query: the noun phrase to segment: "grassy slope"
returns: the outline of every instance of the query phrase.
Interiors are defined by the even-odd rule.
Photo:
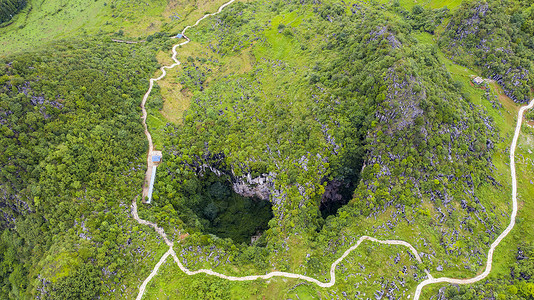
[[[418,5],[431,8],[437,8],[446,7],[452,10],[456,9],[464,0],[418,0],[420,1],[414,0],[399,0],[400,5],[410,10],[413,6]],[[394,0],[379,0],[380,3],[393,3]]]
[[[400,274],[403,265],[413,265],[414,261],[408,255],[403,247],[385,246],[372,243],[364,243],[360,248],[352,253],[343,265],[343,271],[339,272],[336,286],[329,289],[319,289],[310,284],[282,278],[277,278],[266,281],[261,280],[250,283],[227,282],[203,275],[193,276],[186,276],[176,267],[167,262],[160,274],[149,284],[146,295],[148,299],[175,298],[196,298],[195,292],[180,288],[186,286],[208,286],[204,293],[209,294],[209,284],[222,287],[226,290],[220,296],[226,295],[231,299],[253,299],[257,298],[274,299],[298,297],[302,299],[315,299],[333,294],[340,294],[355,282],[360,282],[363,293],[375,290],[382,274]],[[265,65],[264,72],[261,76],[262,90],[265,94],[274,97],[282,93],[290,94],[295,99],[304,97],[305,89],[299,89],[298,78],[304,76],[304,72],[314,61],[310,51],[302,50],[294,38],[281,35],[276,27],[281,23],[295,27],[300,25],[306,17],[293,12],[282,14],[271,19],[270,25],[263,34],[267,41],[255,44],[252,58],[247,50],[238,54],[224,57],[216,56],[220,63],[208,79],[208,86],[210,81],[223,76],[239,76],[249,71],[252,61],[259,63],[262,57],[273,61],[282,60],[292,66],[297,74],[290,76],[284,76],[284,89],[280,91],[280,81],[277,81],[279,75],[270,69],[270,62]],[[285,253],[272,254],[270,259],[277,267],[269,269],[278,270],[285,265],[288,271],[311,275],[322,280],[329,278],[328,269],[333,260],[363,232],[371,234],[367,229],[380,224],[380,220],[371,219],[363,226],[356,228],[359,232],[342,239],[343,246],[334,248],[335,255],[328,255],[320,274],[311,274],[301,265],[307,253],[311,252],[310,245],[301,244],[298,236],[288,240],[289,250]],[[231,274],[237,276],[251,275],[261,273],[252,263],[240,266],[233,264],[221,264],[217,267],[209,263],[185,264],[192,269],[211,268],[224,274]],[[187,34],[194,42],[179,49],[178,59],[184,61],[188,56],[209,58],[213,53],[209,53],[201,47],[202,32],[205,28],[201,26]],[[173,95],[164,86],[173,84],[179,85],[173,77],[181,70],[178,68],[176,73],[172,73],[160,83],[165,101],[163,112],[173,103],[182,101],[181,95],[177,95],[177,100],[166,98],[165,94]],[[404,276],[410,284],[404,288],[409,293],[410,287],[415,287],[415,281],[410,279],[412,272],[411,270]],[[375,270],[370,278],[366,278],[359,266],[361,265],[368,270]],[[401,253],[401,263],[395,264],[393,259],[397,253]],[[175,246],[177,254],[183,246],[179,244]],[[184,256],[189,261],[194,261],[194,257]],[[351,273],[357,278],[347,277]],[[160,62],[165,62],[162,54]],[[220,261],[225,261],[227,257],[223,257]],[[178,109],[174,114],[181,114]]]
[[[182,66],[178,66],[173,69],[167,71],[167,76],[157,83],[161,88],[160,93],[164,101],[163,108],[159,112],[155,111],[148,111],[149,116],[148,118],[149,126],[156,128],[158,123],[160,128],[168,122],[177,123],[181,122],[182,114],[189,106],[192,94],[189,90],[183,88],[177,77],[182,70]],[[186,26],[194,24],[202,15],[216,11],[221,5],[227,2],[227,0],[210,0],[197,3],[197,1],[188,0],[184,3],[177,3],[172,0],[161,14],[170,21],[167,23],[159,24],[162,31],[173,33],[181,32]],[[250,61],[245,56],[234,62],[227,60],[220,64],[225,65],[225,69],[221,71],[221,75],[227,75],[233,71],[245,69],[250,65]],[[201,45],[193,41],[184,47],[179,49],[180,55],[177,60],[183,61],[189,56],[196,57],[201,50]],[[170,65],[174,63],[169,53],[161,51],[157,55],[158,62],[162,65]],[[153,77],[157,77],[161,74],[158,70]],[[172,16],[180,18],[171,22]]]
[[[146,2],[142,1],[112,0],[97,0],[87,1],[75,0],[71,1],[63,0],[54,0],[40,1],[34,0],[20,13],[13,19],[13,24],[0,29],[0,56],[33,49],[53,40],[96,34],[111,34],[122,30],[125,35],[124,39],[140,39],[156,32],[177,32],[187,25],[192,24],[206,12],[213,11],[226,0],[209,0],[200,2],[193,0],[186,0],[181,2],[160,0]]]
[[[32,1],[23,12],[19,14],[12,25],[0,29],[0,55],[21,51],[25,51],[39,46],[39,44],[62,38],[74,37],[87,34],[108,33],[124,30],[128,33],[136,33],[141,34],[143,28],[149,28],[146,18],[159,18],[165,7],[165,1],[151,1],[149,5],[130,5],[123,1],[107,1],[103,0],[87,1],[76,0],[72,1],[60,0],[50,0],[48,1]],[[153,26],[152,30],[148,30],[144,33],[156,31],[157,27]]]
[[[491,278],[501,278],[510,274],[509,266],[515,262],[515,254],[518,245],[524,242],[531,242],[534,232],[534,221],[532,217],[534,213],[534,186],[531,182],[531,175],[534,170],[532,163],[533,156],[534,146],[534,130],[524,124],[516,151],[516,164],[518,180],[518,191],[519,211],[516,226],[509,236],[501,243],[494,255],[493,269],[489,276]],[[462,83],[464,91],[470,95],[470,100],[475,104],[484,107],[488,115],[492,117],[500,131],[503,140],[497,144],[497,150],[493,158],[497,170],[495,171],[496,179],[506,187],[501,195],[503,203],[511,208],[511,204],[506,204],[511,201],[511,184],[509,164],[509,148],[515,127],[519,106],[506,96],[497,84],[490,84],[492,96],[497,95],[500,103],[503,105],[503,109],[497,110],[484,97],[484,92],[479,88],[472,87],[470,76],[481,74],[479,70],[471,70],[456,64],[447,58],[440,52],[440,58],[454,79]],[[418,40],[423,43],[430,43],[435,44],[436,37],[426,33],[417,35]],[[438,284],[426,288],[423,297],[429,297],[436,294],[439,288],[446,285]],[[493,196],[488,190],[477,191],[482,195]]]
[[[66,5],[64,1],[51,1],[43,11],[34,5],[31,12],[26,11],[19,15],[14,25],[0,29],[0,54],[32,48],[37,43],[52,39],[63,38],[80,34],[82,27],[88,33],[96,33],[101,30],[105,33],[114,32],[121,28],[131,36],[141,35],[157,31],[166,21],[161,15],[170,16],[172,9],[161,6],[147,8],[141,18],[134,17],[135,7],[124,7],[124,18],[113,18],[110,6],[103,6],[104,1],[97,0]],[[236,298],[256,298],[256,295],[266,294],[275,299],[282,297],[291,297],[296,294],[302,299],[313,298],[320,294],[327,296],[338,289],[339,285],[329,290],[318,290],[306,284],[295,287],[298,282],[291,280],[273,279],[269,285],[262,281],[251,283],[231,283],[216,279],[208,281],[210,285],[214,285],[213,292],[217,292],[217,286],[228,288]],[[305,17],[290,14],[272,19],[272,28],[265,33],[271,46],[255,47],[256,57],[269,56],[273,59],[282,58],[298,66],[308,63],[302,56],[302,52],[291,45],[291,40],[280,39],[276,27],[282,21],[286,24],[292,21],[294,27]],[[471,96],[473,103],[485,105],[507,139],[498,146],[503,149],[509,144],[510,136],[506,134],[513,125],[513,117],[516,108],[510,103],[504,103],[510,112],[495,112],[489,103],[479,100],[483,92],[470,87],[468,76],[475,73],[453,64],[443,57],[443,61],[454,78],[464,83],[464,87]],[[348,258],[351,263],[347,268],[354,268],[360,262],[368,267],[383,268],[380,272],[391,273],[400,271],[391,265],[390,256],[402,249],[388,246],[368,244],[364,246]],[[170,295],[184,284],[204,284],[206,276],[186,277],[174,267],[164,267],[161,277],[156,277],[149,291],[149,296],[160,296]],[[506,271],[507,262],[514,257],[503,255],[514,248],[523,233],[528,234],[532,224],[527,220],[519,224],[513,242],[506,240],[502,251],[497,252],[495,271],[492,276]],[[244,56],[240,58],[228,57],[221,64],[220,74],[230,75],[241,71],[252,63]],[[178,121],[178,116],[187,106],[187,102],[180,102],[177,109],[167,106],[162,115],[152,114],[149,118],[149,126],[158,127],[164,125],[163,116],[170,115],[169,120]],[[530,197],[522,196],[523,199],[532,199],[534,189],[528,182],[524,166],[518,164],[518,175],[522,176],[519,189],[527,192]],[[208,3],[191,13],[192,7],[183,10],[181,20],[188,20],[196,18],[203,13],[203,9],[214,8],[222,0],[215,3]],[[508,171],[506,167],[507,154],[497,154],[495,160],[498,172],[504,175],[498,180],[508,182]],[[304,253],[297,243],[293,243],[289,256],[294,257],[293,261],[300,259]],[[431,7],[446,5],[451,8],[459,4],[458,1],[431,1],[425,4]],[[181,28],[182,21],[177,21],[170,26],[171,30]],[[276,82],[266,83],[270,90],[276,89]],[[410,0],[405,0],[401,3],[411,7],[414,3]],[[161,84],[165,99],[165,87],[166,81]],[[430,42],[432,37],[424,36],[424,41]],[[373,260],[369,262],[367,256],[372,253]],[[169,96],[176,95],[176,91],[168,92]],[[377,222],[368,221],[369,227]],[[173,74],[169,73],[168,79],[172,80]],[[408,259],[404,251],[403,261]],[[340,286],[347,284],[340,280]],[[379,262],[387,261],[386,266]],[[191,43],[190,49],[196,49]],[[107,21],[112,24],[104,25]]]
[[[339,294],[349,282],[342,279],[345,272],[356,274],[356,278],[350,279],[350,284],[361,281],[360,287],[364,293],[374,280],[380,279],[373,274],[372,279],[368,281],[363,277],[359,264],[376,270],[378,274],[396,274],[401,270],[391,262],[391,257],[400,251],[403,255],[401,259],[407,265],[412,264],[402,248],[370,244],[365,244],[347,258],[344,272],[338,272],[338,284],[330,289],[318,289],[308,283],[300,284],[294,280],[274,279],[267,282],[259,281],[248,283],[225,282],[202,275],[191,277],[184,276],[176,267],[169,264],[163,269],[161,277],[150,284],[147,296],[154,299],[164,297],[194,295],[179,289],[185,285],[192,286],[204,286],[209,282],[214,287],[218,286],[232,292],[227,296],[237,299],[253,299],[268,295],[265,299],[274,299],[297,296],[302,299],[311,299]],[[475,105],[483,106],[498,126],[504,140],[497,145],[499,150],[494,157],[494,162],[497,168],[496,177],[504,186],[499,195],[510,195],[510,188],[507,148],[511,140],[517,106],[501,95],[500,99],[505,109],[495,110],[488,101],[483,98],[484,92],[471,86],[470,76],[478,74],[477,70],[470,70],[455,64],[440,54],[440,58],[450,73],[454,80],[462,83],[464,91]],[[271,27],[265,31],[266,42],[253,48],[255,58],[268,57],[272,59],[281,59],[295,66],[303,66],[310,63],[301,49],[294,47],[293,40],[279,35],[276,27],[281,22],[297,26],[305,17],[292,13],[276,17],[271,20]],[[524,219],[513,233],[513,239],[507,238],[497,252],[494,269],[490,276],[499,276],[508,271],[507,267],[513,258],[512,254],[522,234],[531,234],[532,223]],[[162,93],[166,101],[163,110],[164,114],[171,115],[169,121],[177,121],[190,100],[183,93],[177,94],[181,89],[178,82],[162,83]],[[250,54],[242,52],[238,57],[234,56],[221,58],[221,67],[211,76],[216,77],[246,72],[251,63],[245,56]],[[298,244],[298,239],[291,243],[290,252],[282,257],[288,258],[291,271],[304,273],[306,270],[299,268],[299,264],[306,253],[307,246]],[[527,179],[524,166],[518,164],[519,188],[530,196],[534,193],[534,189]],[[233,274],[254,274],[255,266],[237,266],[216,267],[221,272]],[[424,2],[427,7],[438,8],[444,6],[455,9],[462,1],[435,1]],[[355,234],[372,233],[365,229],[382,224],[382,220],[367,220],[357,229],[353,229]],[[202,50],[200,45],[192,43],[190,48],[184,47],[179,57],[195,56]],[[433,270],[434,276],[453,276],[466,277],[473,276],[459,270],[440,272]],[[421,233],[407,227],[398,232],[396,236],[413,238]],[[477,191],[478,196],[495,198],[496,194],[494,188],[484,187]],[[510,204],[507,198],[500,199],[497,211],[510,211]],[[278,83],[266,80],[263,85],[266,93],[271,93],[276,87]],[[422,34],[417,37],[423,43],[434,43],[433,37],[428,34]],[[519,217],[531,214],[523,205]],[[414,1],[406,0],[401,3],[409,7],[415,5]],[[408,291],[412,291],[416,283],[408,281]],[[425,292],[435,291],[439,286],[433,286]],[[493,93],[499,94],[498,87],[492,87]],[[202,39],[193,32],[193,40]],[[507,217],[501,217],[503,224],[507,223]],[[532,199],[524,196],[520,194],[520,199]],[[178,86],[165,89],[171,84]],[[324,276],[328,267],[325,263]],[[164,81],[171,81],[172,75]],[[174,104],[172,99],[179,99]],[[413,239],[414,244],[420,244]],[[216,293],[216,288],[210,291]]]

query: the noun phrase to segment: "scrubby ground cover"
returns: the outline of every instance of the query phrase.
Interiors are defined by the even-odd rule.
[[[278,278],[237,284],[204,275],[184,276],[169,260],[148,288],[148,298],[311,298],[406,297],[425,276],[425,267],[436,276],[469,278],[483,270],[488,246],[508,223],[510,184],[507,153],[516,105],[503,96],[498,86],[490,82],[485,90],[471,85],[470,75],[485,75],[484,63],[457,60],[451,51],[465,51],[473,56],[476,38],[469,35],[467,47],[455,49],[446,40],[481,4],[456,5],[456,1],[432,1],[417,6],[399,0],[380,5],[366,2],[260,1],[236,3],[187,34],[195,42],[179,50],[183,65],[155,90],[148,102],[148,125],[158,147],[164,147],[164,162],[159,168],[153,206],[140,206],[139,215],[164,227],[183,263],[190,269],[209,268],[228,275],[242,276],[278,270],[304,274],[327,282],[329,265],[362,235],[407,240],[421,252],[422,265],[402,247],[364,243],[337,268],[338,283],[326,290],[300,282]],[[141,191],[146,147],[139,119],[139,100],[158,64],[152,57],[168,51],[172,35],[221,3],[151,3],[123,1],[68,4],[52,1],[45,7],[30,6],[0,31],[3,55],[30,48],[42,41],[83,35],[85,39],[44,44],[38,51],[4,57],[0,77],[0,112],[3,146],[1,180],[3,194],[1,251],[2,298],[107,298],[130,297],[167,248],[154,232],[131,221],[128,203]],[[449,296],[512,295],[523,297],[531,291],[531,256],[529,196],[533,189],[527,174],[531,171],[531,129],[525,127],[518,166],[521,206],[518,228],[497,253],[494,273],[480,286],[445,289]],[[529,42],[517,42],[528,31],[528,10],[507,12],[520,21],[499,38],[521,52],[506,53],[512,64],[529,56]],[[109,37],[89,37],[100,32],[114,37],[146,42],[134,45],[114,44]],[[519,90],[525,98],[530,81],[526,77]],[[504,92],[515,94],[504,77]],[[426,297],[439,292],[437,287],[426,290]],[[500,21],[506,19],[488,2]],[[251,245],[250,236],[258,234],[262,236]],[[449,4],[453,13],[439,6]]]
[[[280,6],[276,3],[259,5],[255,3],[234,6],[188,35],[202,46],[195,45],[195,54],[182,57],[184,64],[179,83],[192,92],[190,109],[184,114],[183,125],[167,125],[165,166],[169,172],[159,178],[156,192],[161,206],[180,215],[187,230],[202,235],[202,216],[191,213],[196,204],[186,201],[199,193],[199,182],[204,182],[210,172],[226,174],[222,178],[239,185],[246,176],[268,179],[277,193],[270,195],[275,217],[265,235],[269,257],[263,250],[240,246],[226,264],[250,251],[258,251],[250,271],[289,270],[320,278],[338,253],[348,246],[349,237],[367,233],[374,236],[407,240],[424,253],[425,265],[437,276],[472,277],[481,270],[489,244],[505,226],[511,209],[509,201],[498,195],[510,193],[510,184],[505,155],[496,154],[509,145],[510,124],[505,123],[508,112],[502,108],[491,89],[485,91],[471,87],[467,68],[462,69],[447,59],[434,43],[418,43],[417,38],[427,32],[434,32],[447,16],[447,11],[424,8],[408,11],[394,3],[380,11],[359,3],[344,6],[327,3]],[[210,267],[220,272],[237,275],[230,266],[225,267],[219,256],[208,264],[197,259],[210,255],[210,251],[184,247],[183,254],[187,261],[196,260],[191,268]],[[324,220],[318,212],[325,202],[324,190],[336,200],[355,193],[349,205],[340,209],[337,215]],[[221,77],[226,62],[249,51],[254,54],[252,70],[239,70]],[[359,289],[367,293],[396,293],[400,291],[376,280]],[[224,254],[236,251],[232,245],[210,236],[206,245],[219,244]],[[350,295],[355,288],[341,285],[332,289]],[[446,148],[448,140],[436,134],[459,133]],[[396,119],[396,114],[401,112],[413,118]],[[415,15],[431,16],[432,23]],[[405,283],[406,271],[396,280]],[[352,190],[345,194],[339,185]],[[426,145],[417,144],[422,138]]]
[[[532,128],[525,125],[522,129],[520,140],[516,152],[516,161],[520,207],[516,226],[512,232],[497,249],[494,261],[494,268],[488,279],[476,284],[466,286],[438,285],[429,289],[425,295],[427,297],[438,295],[450,299],[475,299],[493,297],[497,299],[527,299],[532,296],[532,267],[529,263],[529,258],[533,255],[530,251],[532,243],[531,235],[532,221],[531,203],[533,189],[531,176],[532,172]],[[506,94],[513,95],[514,91],[501,88],[497,83],[490,81],[475,90],[469,76],[489,74],[484,66],[491,62],[491,57],[480,56],[477,62],[468,63],[460,61],[456,62],[446,59],[444,54],[443,61],[455,79],[463,83],[463,88],[471,97],[474,101],[479,100],[481,105],[486,106],[486,112],[494,118],[495,123],[506,138],[503,143],[497,146],[498,152],[493,156],[497,169],[495,173],[501,176],[500,180],[505,180],[508,175],[508,163],[507,154],[511,130],[516,121],[515,117],[518,107]],[[457,20],[464,16],[465,20],[455,22],[467,22],[465,16],[480,8],[491,8],[493,14],[498,14],[499,18],[503,19],[501,28],[496,31],[504,30],[507,34],[492,46],[485,48],[486,53],[501,47],[519,47],[514,49],[522,49],[517,43],[531,44],[528,38],[523,41],[517,39],[510,43],[510,36],[522,36],[528,29],[528,21],[523,17],[530,13],[530,9],[520,10],[531,5],[524,1],[512,1],[505,4],[500,2],[475,2],[463,5],[456,16]],[[495,34],[493,29],[479,33],[475,31],[470,33],[466,29],[463,33],[456,28],[456,33],[449,36],[462,36],[476,43],[484,43],[486,33]],[[527,46],[521,50],[510,51],[505,54],[514,57],[510,61],[516,61],[517,57],[529,52],[532,47]],[[424,40],[440,41],[445,53],[451,48],[446,37],[442,43],[441,37],[435,36]],[[487,23],[492,23],[496,20],[486,13],[474,22]],[[522,68],[531,68],[531,62],[522,61],[518,66]],[[521,83],[514,85],[522,89],[521,84],[529,85],[526,80]],[[508,64],[505,58],[501,63]],[[499,82],[506,82],[506,77]],[[480,25],[480,29],[488,25]],[[494,109],[500,106],[504,109]],[[449,26],[454,28],[454,23]],[[527,118],[531,112],[526,114]]]

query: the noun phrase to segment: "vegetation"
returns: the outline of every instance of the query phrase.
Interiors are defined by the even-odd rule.
[[[192,103],[184,118],[184,125],[166,126],[168,155],[163,166],[169,172],[158,180],[157,192],[161,197],[160,206],[173,203],[176,211],[184,211],[173,199],[191,199],[193,194],[186,191],[191,182],[213,180],[199,172],[199,166],[208,166],[230,176],[228,180],[234,182],[249,175],[253,178],[267,174],[275,174],[274,187],[282,197],[274,200],[274,214],[285,230],[319,230],[322,223],[318,209],[329,202],[353,200],[352,204],[364,215],[395,205],[415,205],[419,194],[442,195],[434,201],[446,201],[447,197],[462,193],[470,184],[460,174],[475,178],[486,178],[487,167],[491,164],[492,142],[498,139],[490,120],[485,120],[481,112],[472,109],[437,58],[437,50],[429,46],[412,44],[409,36],[412,21],[394,23],[372,8],[366,7],[355,13],[348,13],[338,5],[303,8],[316,12],[303,22],[302,18],[292,19],[292,15],[282,15],[289,21],[286,25],[280,21],[262,33],[256,30],[262,26],[256,23],[263,12],[254,4],[236,4],[211,21],[217,30],[211,34],[202,28],[194,35],[212,50],[201,57],[189,57],[185,63],[180,83],[194,93]],[[206,85],[220,58],[236,55],[251,45],[254,49],[256,63],[250,72],[220,79],[214,75],[213,81]],[[297,52],[300,60],[292,59],[279,60],[281,52]],[[291,210],[305,207],[315,212],[305,217],[301,214],[290,214]],[[298,68],[300,63],[314,66],[305,72]],[[316,36],[326,37],[324,42],[310,35],[311,27]],[[277,1],[268,8],[274,12],[279,7]],[[283,83],[284,89],[274,90],[278,83]],[[405,14],[398,7],[392,6],[392,10]],[[330,191],[331,198],[323,196],[325,190]],[[236,21],[236,11],[243,12]],[[394,57],[403,57],[403,61],[396,61]],[[325,54],[334,59],[325,61]],[[441,10],[432,13],[442,14]]]
[[[91,263],[87,264],[82,264],[73,275],[68,277],[60,282],[56,287],[52,294],[52,298],[57,299],[94,299],[100,295],[101,286],[100,273]]]
[[[55,293],[54,299],[91,299],[99,293],[102,279],[107,283],[123,281],[131,264],[140,257],[129,255],[140,243],[130,237],[132,222],[121,206],[130,202],[139,191],[127,186],[141,186],[143,175],[143,163],[147,145],[139,119],[139,103],[147,84],[146,78],[154,71],[157,65],[154,60],[146,59],[154,53],[149,49],[122,45],[103,40],[77,41],[58,43],[37,53],[27,53],[10,57],[2,61],[0,69],[0,118],[1,130],[0,143],[5,150],[0,154],[0,186],[3,196],[3,216],[1,220],[3,257],[1,298],[25,298],[37,295],[36,285],[45,284],[45,290]],[[91,285],[96,288],[82,292]]]
[[[446,54],[458,63],[469,66],[475,66],[481,69],[484,76],[495,80],[503,86],[506,94],[515,101],[522,103],[527,101],[531,96],[530,88],[533,78],[534,39],[532,34],[534,30],[532,26],[532,11],[531,4],[524,1],[519,2],[511,1],[491,0],[493,1],[480,1],[464,2],[451,19],[440,39],[439,44]]]
[[[12,19],[13,16],[26,6],[27,2],[26,0],[3,0],[1,1],[0,2],[0,24],[7,22]]]
[[[424,32],[439,32],[439,21],[449,15],[447,10],[405,10],[394,3],[383,10],[367,6],[345,6],[333,3],[311,4],[253,2],[245,4],[237,3],[187,35],[199,44],[190,45],[196,50],[181,49],[183,68],[177,77],[183,89],[194,93],[181,125],[165,124],[163,172],[159,173],[155,191],[159,198],[151,209],[153,215],[165,211],[181,219],[189,232],[207,232],[195,219],[207,205],[188,206],[197,213],[185,213],[184,204],[195,205],[194,198],[206,199],[197,182],[214,183],[221,180],[255,189],[269,188],[274,217],[262,236],[270,256],[264,257],[261,251],[241,267],[252,274],[266,272],[261,266],[272,264],[276,270],[289,270],[320,278],[353,238],[366,234],[393,237],[409,241],[419,250],[434,255],[423,265],[445,276],[466,277],[477,273],[484,255],[473,257],[470,253],[484,253],[507,221],[501,214],[509,210],[507,202],[494,196],[508,190],[509,179],[492,171],[497,144],[505,145],[493,120],[494,116],[502,123],[498,109],[472,89],[443,66],[447,61],[434,43],[419,43],[416,38]],[[205,264],[194,257],[209,255],[211,250],[194,255],[188,248],[196,241],[203,245],[202,237],[191,237],[190,244],[179,246],[191,269],[212,267],[226,274],[237,274],[229,265],[215,261]],[[228,243],[210,235],[204,242],[224,250],[236,262],[252,248],[239,248],[236,254]],[[404,272],[392,267],[392,274],[403,274],[393,280],[407,280],[407,291],[415,286],[418,271]],[[356,289],[349,284],[341,284],[332,289],[338,292],[375,291],[381,287],[367,282],[365,288]],[[248,177],[264,184],[247,184]],[[395,257],[395,250],[384,253],[379,253]],[[486,226],[495,226],[495,231],[485,231]],[[237,60],[251,64],[232,65]],[[416,19],[414,15],[425,14],[425,18]],[[506,167],[499,156],[498,166]],[[414,231],[421,235],[413,238]]]
[[[321,281],[329,280],[329,266],[363,234],[407,241],[424,254],[421,265],[404,248],[365,242],[338,266],[336,286],[324,290],[292,280],[231,282],[204,275],[186,276],[169,259],[148,289],[148,298],[288,298],[319,297],[323,298],[398,297],[411,293],[429,269],[434,276],[469,277],[479,274],[489,246],[508,223],[510,184],[507,156],[515,106],[490,81],[481,88],[471,87],[470,74],[492,78],[518,103],[530,97],[532,48],[529,20],[532,9],[526,1],[431,1],[422,5],[408,0],[376,3],[327,1],[259,1],[234,3],[186,34],[195,42],[177,50],[182,64],[155,87],[148,101],[148,127],[164,157],[158,169],[152,205],[139,205],[140,217],[163,226],[183,264],[193,270],[209,268],[228,275],[243,276],[278,270],[305,274]],[[173,22],[156,19],[171,12],[172,3],[150,2],[143,17],[135,12],[144,2],[96,0],[67,7],[53,1],[47,6],[35,6],[0,32],[1,51],[0,76],[0,170],[0,230],[0,298],[86,299],[131,298],[167,247],[150,227],[138,225],[130,216],[130,202],[139,195],[144,177],[147,145],[140,119],[140,101],[159,65],[155,57],[170,50],[174,35],[184,22],[204,13],[197,8],[170,15]],[[534,194],[526,173],[533,172],[526,158],[518,171],[525,209],[517,224],[520,234],[500,247],[493,277],[473,287],[445,288],[447,297],[532,297],[532,241],[520,238],[533,235],[528,201]],[[176,93],[180,99],[180,111],[172,111],[166,103]],[[517,153],[528,158],[531,142],[526,138]],[[33,53],[21,51],[47,38],[52,39]],[[34,31],[40,17],[48,29],[37,38]],[[113,43],[110,38],[144,41],[137,44]],[[209,12],[220,3],[215,1],[200,5]],[[71,33],[57,29],[71,23]],[[524,135],[532,138],[532,129],[525,128]],[[262,236],[251,245],[251,236]],[[72,39],[57,41],[61,35]]]

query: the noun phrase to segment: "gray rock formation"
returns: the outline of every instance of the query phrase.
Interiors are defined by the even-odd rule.
[[[271,194],[274,187],[274,181],[276,174],[271,172],[268,174],[263,174],[253,179],[249,172],[246,176],[234,177],[232,179],[232,187],[235,192],[242,196],[249,197],[256,197],[263,200],[269,200]]]

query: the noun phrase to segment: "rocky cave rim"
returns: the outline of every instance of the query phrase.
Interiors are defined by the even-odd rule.
[[[202,194],[204,198],[211,198],[200,202],[194,211],[197,219],[204,219],[204,225],[200,232],[222,238],[229,237],[215,227],[223,225],[217,219],[220,212],[224,213],[228,207],[220,201],[213,201],[217,196],[229,199],[237,197],[253,206],[269,204],[269,217],[264,223],[260,221],[255,233],[250,233],[250,237],[259,236],[264,232],[272,228],[272,224],[268,222],[274,218],[273,208],[287,197],[283,190],[276,189],[275,185],[277,174],[260,163],[260,168],[250,167],[237,173],[226,161],[226,154],[222,152],[208,152],[197,159],[185,164],[195,175],[196,179],[202,187],[196,194]],[[331,176],[322,178],[321,183],[325,185],[325,190],[314,202],[317,209],[319,221],[317,231],[321,231],[326,221],[330,216],[337,217],[339,210],[349,204],[353,198],[355,189],[361,180],[361,174],[364,164],[363,153],[344,153],[340,160],[343,164],[337,163],[330,171]],[[244,242],[243,238],[236,240],[232,237],[233,244],[240,244]],[[245,244],[253,245],[252,241]]]
[[[218,238],[224,239],[229,238],[233,244],[239,245],[256,246],[267,246],[262,237],[264,232],[270,228],[269,223],[274,217],[271,201],[262,199],[254,195],[243,195],[237,192],[234,187],[235,182],[232,177],[220,172],[214,172],[214,170],[207,170],[201,176],[197,176],[202,187],[196,195],[196,201],[191,201],[192,205],[188,206],[201,226],[198,230],[204,235],[212,235]]]

